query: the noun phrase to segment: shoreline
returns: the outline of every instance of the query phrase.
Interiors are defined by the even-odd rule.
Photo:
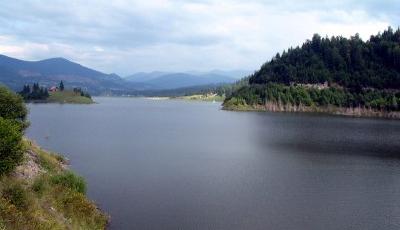
[[[207,95],[200,94],[196,94],[194,95],[184,96],[170,97],[170,99],[175,99],[191,101],[197,101],[214,102],[222,102],[226,99],[224,97],[216,95],[217,94]]]
[[[85,103],[79,102],[62,101],[56,101],[40,100],[26,100],[28,101],[23,101],[27,104],[69,104],[82,105],[86,105],[97,104],[96,102],[92,100],[93,101]]]
[[[0,185],[3,195],[0,200],[0,229],[35,229],[39,227],[42,229],[106,229],[110,221],[110,216],[100,209],[96,203],[89,199],[86,193],[86,183],[84,179],[72,171],[69,167],[69,160],[63,156],[43,149],[33,141],[25,137],[21,140],[24,147],[24,160],[13,172],[0,178]],[[20,194],[17,198],[9,195],[4,196],[4,194],[12,194],[16,193]]]
[[[383,111],[373,110],[369,108],[361,107],[340,107],[332,106],[324,107],[310,106],[298,105],[300,106],[292,105],[280,105],[276,103],[268,103],[265,105],[235,105],[227,106],[222,104],[222,109],[227,111],[260,112],[272,112],[295,113],[306,113],[325,114],[337,116],[342,116],[360,118],[379,118],[396,120],[400,120],[400,111]]]

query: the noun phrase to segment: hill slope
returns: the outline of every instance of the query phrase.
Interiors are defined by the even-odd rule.
[[[25,61],[5,56],[6,55],[0,55],[0,82],[10,87],[15,90],[20,90],[24,84],[31,84],[39,81],[41,85],[51,86],[52,85],[57,85],[62,79],[68,87],[79,87],[87,90],[92,93],[97,93],[110,90],[123,90],[129,88],[125,81],[115,74],[106,74],[86,67],[63,58],[53,58],[40,61]]]
[[[232,77],[221,74],[213,73],[172,73],[155,71],[150,73],[139,73],[126,77],[125,79],[131,82],[142,83],[145,89],[155,90],[168,89],[174,89],[188,87],[203,85],[217,84],[224,83],[230,83],[236,80]]]
[[[299,111],[345,113],[351,115],[392,116],[399,117],[400,91],[400,29],[394,31],[390,28],[381,34],[372,37],[364,43],[357,35],[349,39],[341,37],[323,38],[315,34],[312,39],[305,42],[301,47],[291,48],[281,54],[277,54],[274,58],[265,64],[249,78],[249,85],[236,90],[231,96],[227,98],[224,104],[226,109],[245,108],[278,111]],[[357,112],[353,111],[357,106]]]
[[[389,88],[400,89],[400,30],[394,31],[390,28],[381,34],[371,37],[369,41],[363,42],[357,34],[349,39],[341,37],[323,38],[316,34],[312,39],[305,42],[301,47],[291,48],[287,51],[283,51],[282,55],[278,54],[270,61],[264,64],[250,79],[250,84],[264,84],[270,82],[276,82],[283,83],[288,85],[292,82],[299,83],[322,83],[326,81],[348,88],[359,89],[362,87],[369,87],[381,89]]]
[[[183,73],[176,73],[172,74],[168,74],[145,82],[151,85],[155,88],[160,89],[170,89],[186,87],[194,86],[199,85],[204,85],[222,83],[226,83],[233,82],[234,79],[220,75],[212,74],[197,76],[189,74]]]
[[[162,76],[165,75],[169,74],[168,72],[154,71],[152,72],[139,72],[128,76],[124,78],[126,80],[132,82],[145,82]]]
[[[85,196],[86,188],[84,180],[70,171],[67,167],[65,158],[59,155],[45,151],[29,140],[24,140],[23,144],[26,150],[24,154],[25,161],[19,166],[9,175],[2,176],[0,183],[0,229],[105,229],[109,218],[97,208],[96,205]]]

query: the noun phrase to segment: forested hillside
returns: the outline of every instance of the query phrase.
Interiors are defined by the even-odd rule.
[[[303,107],[308,107],[307,111],[316,111],[310,107],[320,107],[335,106],[339,108],[348,108],[357,107],[370,110],[389,111],[398,111],[400,101],[400,29],[394,30],[390,28],[364,42],[357,34],[349,39],[342,37],[323,38],[317,34],[313,36],[312,40],[308,40],[301,46],[289,49],[277,55],[265,64],[249,78],[249,85],[236,90],[225,102],[225,108],[240,106],[259,106],[273,103],[279,107],[278,111],[287,111],[288,106]]]
[[[292,82],[301,83],[322,83],[326,81],[330,83],[336,83],[344,87],[354,89],[359,89],[362,87],[370,87],[380,89],[400,89],[400,30],[394,31],[390,28],[381,34],[375,36],[371,36],[370,41],[363,42],[357,34],[349,39],[342,37],[322,38],[318,34],[314,35],[312,39],[305,42],[301,47],[291,48],[281,54],[277,54],[272,60],[264,64],[250,79],[250,84],[264,84],[268,82],[274,82],[283,83],[288,85]]]

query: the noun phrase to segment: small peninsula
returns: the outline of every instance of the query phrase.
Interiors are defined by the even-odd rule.
[[[93,104],[94,102],[91,97],[89,93],[84,91],[80,88],[76,87],[72,89],[66,89],[62,80],[58,86],[52,86],[48,88],[43,86],[40,86],[39,83],[35,83],[31,86],[28,84],[23,86],[23,90],[18,93],[23,97],[26,102],[37,103],[57,103],[64,104],[62,103],[73,104]]]
[[[49,97],[46,99],[46,103],[57,103],[78,104],[93,104],[94,102],[91,97],[85,96],[80,95],[82,94],[69,90],[65,90],[67,91],[57,92],[53,92],[49,93]]]

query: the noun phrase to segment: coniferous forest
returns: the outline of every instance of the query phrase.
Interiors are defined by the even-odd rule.
[[[28,84],[23,87],[22,91],[19,92],[19,94],[23,97],[25,101],[36,100],[46,100],[49,96],[49,94],[47,88],[39,86],[39,83],[34,83],[32,86],[32,87]]]
[[[354,107],[358,106],[375,110],[398,111],[400,100],[400,29],[394,30],[390,27],[382,33],[373,36],[367,41],[363,41],[357,34],[349,39],[342,37],[323,38],[316,33],[311,40],[307,40],[302,46],[291,48],[278,54],[264,65],[249,78],[249,85],[241,87],[225,99],[225,106],[238,105],[263,105],[269,102],[288,105]]]

